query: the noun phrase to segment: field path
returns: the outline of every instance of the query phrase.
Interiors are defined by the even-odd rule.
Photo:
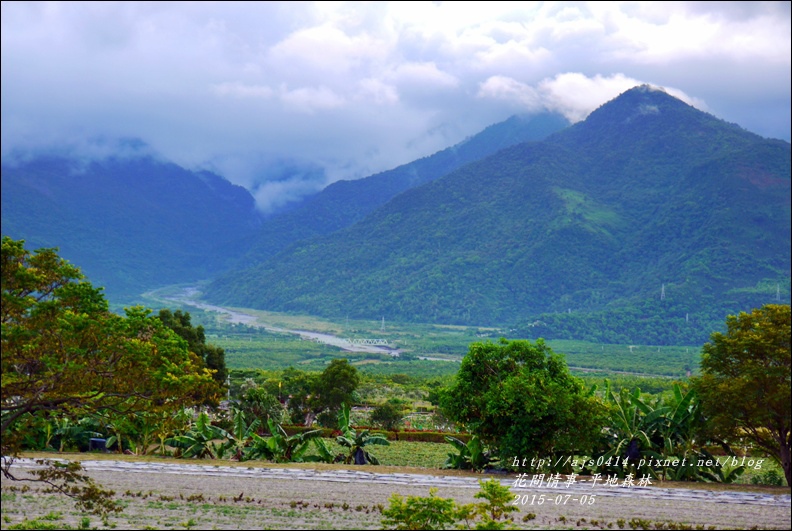
[[[89,460],[82,463],[88,474],[103,486],[114,490],[126,506],[124,512],[111,519],[117,529],[129,529],[145,527],[191,527],[227,529],[380,529],[381,508],[388,506],[388,499],[392,494],[428,496],[430,488],[437,488],[439,497],[453,498],[460,503],[480,502],[473,496],[478,492],[480,475],[440,475],[416,473],[382,473],[337,467],[319,469],[251,466],[247,463],[224,465]],[[524,528],[558,528],[602,529],[608,523],[617,530],[619,520],[639,519],[652,525],[662,522],[727,529],[731,528],[790,529],[790,495],[757,492],[658,487],[618,487],[592,486],[591,481],[578,482],[568,487],[546,488],[514,487],[515,476],[495,476],[511,489],[520,512],[516,514],[515,523]],[[3,514],[11,523],[56,511],[62,513],[65,524],[76,526],[81,515],[74,512],[68,500],[35,489],[16,496],[8,481],[3,480]],[[19,473],[37,466],[32,459],[20,459],[11,466]]]

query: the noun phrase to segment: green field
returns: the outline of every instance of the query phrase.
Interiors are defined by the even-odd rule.
[[[321,370],[332,358],[348,358],[361,372],[382,375],[403,374],[423,378],[449,376],[454,374],[472,342],[497,341],[501,338],[518,339],[505,329],[391,322],[380,320],[347,320],[340,322],[315,317],[246,309],[233,309],[256,317],[255,326],[229,324],[224,315],[183,304],[180,309],[190,312],[194,324],[204,325],[207,341],[223,348],[226,353],[226,364],[231,369],[281,370],[291,366],[306,370]],[[700,353],[698,349],[690,347],[602,344],[579,341],[551,340],[549,344],[554,351],[564,356],[572,372],[590,382],[626,377],[658,380],[684,379],[689,371],[697,373]],[[401,353],[398,357],[382,354],[349,352],[337,347],[301,339],[298,335],[272,329],[314,331],[351,339],[370,338],[384,339]],[[175,310],[179,305],[162,297],[179,291],[175,288],[148,295],[145,304],[153,308],[168,307]]]

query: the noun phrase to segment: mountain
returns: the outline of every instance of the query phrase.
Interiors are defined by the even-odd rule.
[[[265,218],[255,210],[255,201],[248,191],[210,172],[192,172],[171,163],[146,155],[147,146],[138,140],[123,140],[115,149],[126,154],[89,162],[74,157],[42,156],[18,164],[2,164],[2,234],[26,240],[28,248],[59,247],[62,256],[79,265],[94,284],[105,287],[110,300],[126,300],[150,288],[208,278],[234,266],[257,262],[304,238],[329,233],[354,223],[398,193],[515,143],[544,137],[569,125],[561,115],[546,113],[529,116],[516,116],[492,126],[461,143],[424,159],[359,180],[337,182],[300,205]]]
[[[297,207],[268,218],[258,233],[245,262],[252,264],[273,256],[288,246],[300,240],[332,233],[355,223],[403,191],[438,178],[470,162],[481,159],[507,147],[523,142],[542,139],[569,126],[569,122],[563,116],[553,113],[540,113],[532,115],[513,116],[506,120],[488,127],[481,132],[456,145],[429,156],[381,173],[357,180],[335,182]]]
[[[178,166],[146,156],[111,158],[86,163],[75,158],[50,156],[35,158],[19,164],[2,166],[2,233],[16,239],[24,239],[28,249],[58,247],[62,256],[80,267],[94,285],[105,287],[109,297],[120,300],[164,284],[192,281],[215,275],[234,264],[234,259],[246,250],[261,221],[252,196],[244,189],[208,172],[192,172]]]
[[[209,300],[243,306],[326,315],[483,325],[518,324],[523,334],[592,338],[599,323],[609,329],[597,339],[663,344],[705,341],[715,322],[723,322],[725,311],[747,309],[762,302],[789,301],[790,251],[790,144],[784,141],[765,139],[694,108],[656,88],[644,86],[631,89],[593,112],[586,120],[540,141],[519,144],[399,195],[361,221],[334,234],[304,242],[250,269],[218,278],[205,292]]]

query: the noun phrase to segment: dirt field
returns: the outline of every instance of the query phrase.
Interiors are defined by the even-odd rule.
[[[114,529],[171,528],[226,529],[381,529],[381,508],[387,508],[390,494],[428,496],[430,487],[436,486],[440,497],[451,497],[461,503],[474,502],[481,475],[465,474],[442,475],[440,470],[418,470],[414,473],[395,473],[375,467],[268,467],[224,463],[220,466],[202,464],[142,463],[115,461],[83,461],[86,470],[98,483],[114,491],[125,507],[124,512],[105,523]],[[514,513],[515,524],[522,528],[619,529],[621,524],[628,530],[632,519],[640,519],[653,530],[659,522],[717,529],[741,528],[790,529],[790,490],[753,491],[670,488],[666,485],[643,488],[603,487],[580,483],[569,488],[512,488],[520,513]],[[23,492],[22,483],[2,481],[2,529],[7,528],[26,519],[38,518],[55,528],[106,527],[99,518],[78,513],[67,498],[46,493],[37,485]],[[34,463],[22,461],[14,473],[21,473]],[[511,487],[514,477],[498,476]],[[540,495],[545,495],[544,504],[538,505]],[[529,521],[529,512],[537,515]]]

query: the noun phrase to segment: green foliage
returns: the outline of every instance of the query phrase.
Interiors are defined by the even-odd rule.
[[[672,396],[668,397],[658,396],[650,401],[644,398],[637,387],[631,391],[623,387],[618,395],[606,385],[605,397],[610,417],[602,433],[602,440],[591,461],[595,466],[588,467],[590,472],[614,474],[622,477],[629,473],[666,480],[681,481],[707,481],[731,483],[745,471],[741,465],[727,473],[721,459],[716,459],[705,447],[711,442],[706,433],[706,421],[701,409],[701,402],[695,390],[683,391],[679,384],[674,384]],[[724,448],[731,453],[730,447]]]
[[[389,507],[383,511],[382,525],[383,529],[416,530],[426,529],[430,530],[447,529],[453,526],[460,529],[501,529],[516,528],[508,517],[508,513],[518,511],[517,507],[508,503],[514,499],[509,489],[496,480],[492,479],[487,481],[479,480],[480,490],[474,497],[486,500],[480,503],[459,505],[453,499],[437,497],[437,488],[431,488],[428,497],[410,496],[406,498],[394,493],[389,499]]]
[[[383,516],[382,523],[383,529],[412,530],[437,530],[446,529],[457,521],[456,515],[457,509],[456,502],[450,498],[440,498],[436,496],[437,488],[431,488],[428,497],[409,496],[406,498],[394,492],[389,499],[389,507],[382,512]]]
[[[338,415],[338,427],[342,434],[336,437],[336,441],[342,446],[348,449],[348,454],[345,461],[347,464],[354,463],[358,465],[370,464],[379,465],[378,459],[370,453],[366,447],[373,445],[390,445],[389,441],[383,436],[370,434],[369,430],[356,431],[350,424],[350,407],[343,403]]]
[[[186,342],[141,307],[127,309],[125,317],[111,313],[101,291],[84,280],[78,269],[59,257],[54,249],[41,249],[32,253],[24,248],[24,243],[4,236],[2,240],[2,351],[2,454],[13,458],[20,452],[28,431],[52,420],[60,424],[58,433],[45,436],[51,442],[56,435],[63,441],[74,436],[74,420],[97,415],[117,419],[143,412],[164,413],[178,411],[186,402],[215,400],[219,389],[198,358],[188,350]],[[83,494],[97,496],[96,486],[85,484]],[[83,481],[79,475],[68,475],[68,481]],[[12,478],[8,468],[3,467],[4,477]],[[103,505],[93,505],[96,510],[103,511]],[[59,471],[48,468],[54,475]]]
[[[776,470],[770,469],[757,476],[753,476],[751,479],[751,483],[756,485],[783,486],[784,480],[780,473]]]
[[[469,432],[479,436],[482,442],[497,449],[502,460],[508,462],[516,456],[525,457],[550,456],[558,454],[573,455],[592,446],[603,424],[604,409],[599,401],[584,390],[582,383],[571,375],[561,357],[556,355],[541,339],[534,344],[527,341],[502,341],[498,343],[474,343],[463,360],[455,381],[443,399],[443,408],[450,419],[467,427]]]
[[[492,460],[488,452],[484,450],[484,447],[479,437],[475,435],[466,443],[456,437],[446,436],[444,437],[447,443],[451,444],[458,452],[457,454],[449,453],[443,468],[454,469],[471,469],[475,471],[480,471],[490,464]]]
[[[288,397],[288,409],[293,423],[303,423],[307,426],[311,425],[316,414],[313,408],[316,404],[312,399],[313,394],[319,375],[314,373],[308,373],[291,367],[283,371],[282,376],[282,392],[284,397]]]
[[[287,416],[287,412],[276,396],[263,387],[254,385],[246,389],[239,400],[237,407],[249,418],[258,420],[264,424],[271,419],[277,423],[281,423],[285,421]]]
[[[190,313],[179,310],[172,312],[168,309],[160,309],[158,316],[165,326],[173,330],[188,343],[188,348],[202,359],[206,367],[213,371],[213,378],[220,384],[224,386],[228,375],[225,363],[225,353],[223,349],[207,343],[204,329],[201,325],[194,327],[191,323]]]
[[[393,431],[397,429],[402,422],[403,418],[403,410],[404,404],[401,400],[395,399],[391,399],[376,406],[371,413],[370,420],[373,425],[386,430]]]
[[[311,440],[321,436],[321,430],[312,430],[288,435],[283,427],[270,419],[267,423],[270,433],[270,437],[264,438],[256,434],[251,434],[252,443],[246,454],[246,459],[256,459],[263,458],[278,462],[301,462]]]
[[[253,435],[257,433],[262,423],[260,419],[254,417],[253,421],[248,424],[245,411],[237,408],[232,408],[231,412],[232,428],[229,434],[232,446],[233,457],[242,462],[246,457],[245,453],[247,448],[251,443]]]
[[[360,380],[357,369],[345,359],[333,359],[321,374],[315,383],[310,401],[314,412],[318,414],[324,412],[335,417],[344,403],[351,403],[354,398],[354,394],[359,384]]]
[[[186,433],[174,436],[166,440],[165,444],[178,449],[178,456],[186,458],[210,458],[214,459],[223,458],[228,450],[234,445],[229,441],[232,437],[227,431],[211,424],[209,417],[205,412],[201,412],[195,423]]]
[[[702,400],[704,409],[711,421],[713,433],[730,441],[742,437],[781,463],[788,485],[792,471],[792,445],[790,440],[792,427],[792,398],[790,392],[790,376],[792,369],[790,350],[790,305],[766,305],[749,313],[744,312],[726,317],[727,333],[712,333],[711,342],[704,344],[701,365],[702,374],[694,384]]]

